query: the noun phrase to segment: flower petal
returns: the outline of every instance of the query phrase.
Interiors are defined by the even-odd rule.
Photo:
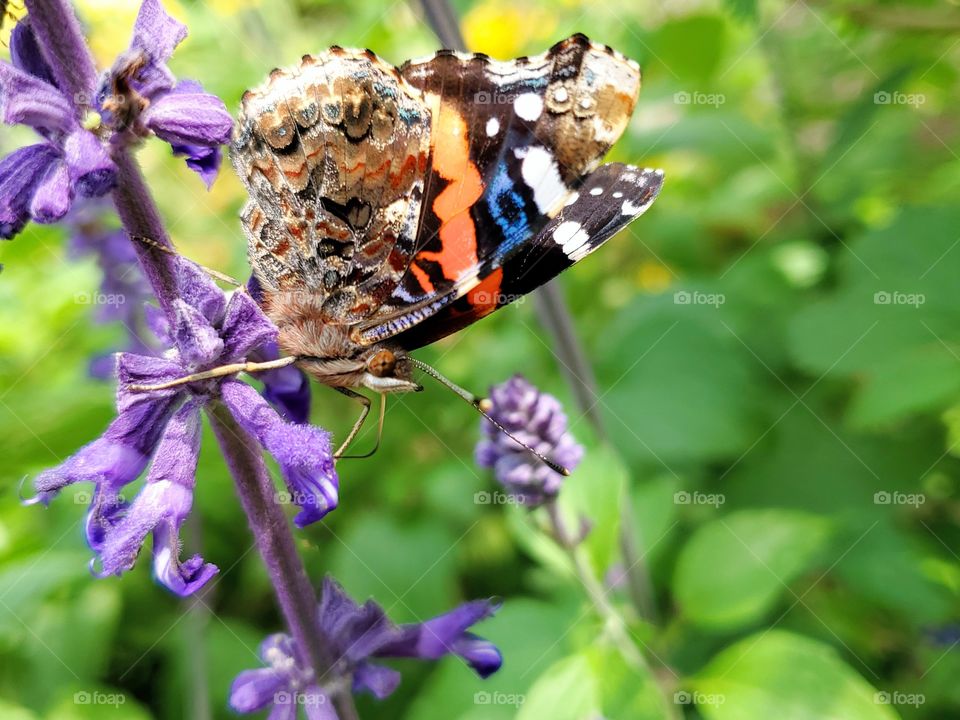
[[[223,383],[221,390],[223,399],[243,428],[255,436],[260,443],[278,462],[294,503],[302,509],[294,519],[296,526],[303,527],[318,520],[336,507],[338,500],[338,480],[334,466],[329,433],[310,425],[299,425],[285,422],[269,404],[251,386],[239,381],[234,380]]]
[[[204,271],[193,262],[181,256],[176,256],[175,260],[177,275],[177,285],[180,298],[189,305],[199,311],[211,325],[219,327],[224,315],[226,300],[223,292]]]
[[[54,87],[57,85],[50,67],[42,53],[38,44],[30,22],[30,18],[26,17],[17,22],[10,34],[9,46],[11,59],[14,66],[28,73]]]
[[[116,184],[116,168],[99,139],[89,131],[79,128],[68,136],[64,144],[65,159],[70,170],[70,177],[77,193],[86,197],[99,197],[113,189]]]
[[[382,700],[391,695],[401,681],[400,673],[392,669],[367,662],[362,662],[354,669],[352,688],[355,693],[366,691],[371,693],[377,698]]]
[[[209,190],[218,175],[222,157],[220,148],[197,145],[183,144],[171,144],[172,151],[175,156],[185,156],[187,167],[196,172]]]
[[[307,423],[310,417],[311,389],[310,383],[304,372],[295,366],[292,365],[260,373],[256,376],[264,385],[262,394],[286,421],[302,424]],[[261,347],[252,358],[260,362],[279,358],[279,352],[275,343],[269,343]]]
[[[201,369],[215,364],[223,353],[224,343],[217,331],[202,313],[177,297],[172,303],[174,314],[172,333],[175,345],[185,366],[192,369]]]
[[[65,163],[58,161],[50,164],[44,178],[35,189],[29,210],[31,216],[37,223],[52,223],[61,219],[69,210],[72,198],[72,191],[68,169]]]
[[[320,625],[325,635],[334,643],[337,653],[352,663],[357,663],[363,661],[384,646],[401,638],[401,630],[389,620],[384,611],[376,602],[369,600],[362,606],[358,605],[332,577],[328,575],[324,579],[319,610]]]
[[[158,398],[141,393],[136,399],[132,398],[122,403],[118,400],[118,416],[108,427],[101,437],[82,448],[60,465],[41,473],[33,482],[39,501],[46,503],[65,486],[78,482],[95,482],[99,486],[116,490],[137,479],[153,453],[174,408],[174,397]]]
[[[117,404],[118,410],[122,412],[127,408],[151,400],[165,399],[170,400],[182,392],[183,388],[175,387],[148,392],[129,390],[130,385],[159,385],[176,379],[182,375],[182,369],[177,363],[169,359],[128,353],[120,353],[117,360],[117,373],[118,381]]]
[[[234,120],[227,110],[222,100],[216,96],[202,91],[188,92],[174,90],[158,97],[149,107],[143,115],[144,122],[159,138],[171,144],[180,145],[218,146],[229,142]]]
[[[32,199],[34,188],[44,177],[50,166],[59,157],[56,148],[46,143],[39,143],[16,150],[0,160],[0,238],[7,239],[11,238],[21,231],[29,218],[28,208]]]
[[[250,295],[241,289],[232,294],[226,310],[220,334],[223,340],[223,362],[234,362],[245,358],[254,350],[268,343],[275,342],[278,335],[277,327],[269,320]]]
[[[132,568],[148,533],[154,533],[154,568],[157,579],[176,594],[184,596],[198,589],[217,572],[216,567],[202,562],[197,556],[181,566],[179,562],[179,531],[191,508],[200,440],[200,418],[198,402],[192,401],[182,406],[170,420],[158,448],[145,485],[123,517],[107,530],[100,551],[103,575],[119,574]]]
[[[0,62],[0,122],[11,125],[22,124],[40,130],[49,131],[66,132],[77,125],[74,108],[68,99],[54,86],[6,62]]]
[[[303,707],[307,720],[339,720],[337,713],[331,700],[322,690],[318,685],[311,685],[305,688],[298,699],[298,704]]]
[[[143,0],[134,26],[130,49],[144,52],[149,60],[139,74],[144,83],[138,89],[144,95],[151,98],[156,93],[172,88],[175,81],[165,64],[172,55],[175,48],[188,35],[186,26],[167,14],[159,0]]]
[[[499,608],[499,603],[489,600],[478,600],[466,603],[451,611],[422,623],[400,626],[400,637],[381,648],[374,654],[379,657],[415,657],[423,659],[437,659],[448,654],[456,654],[463,657],[483,678],[500,668],[500,652],[490,643],[466,632],[472,625],[493,615]]]
[[[259,669],[243,671],[236,678],[231,687],[229,700],[230,708],[239,713],[250,713],[259,711],[273,704],[276,697],[287,686],[288,678],[273,668],[259,668]]]

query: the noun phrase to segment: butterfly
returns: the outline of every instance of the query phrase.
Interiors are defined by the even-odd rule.
[[[251,267],[262,292],[262,308],[279,329],[279,345],[289,359],[318,381],[364,402],[364,411],[339,452],[353,439],[369,410],[369,399],[355,391],[363,387],[382,394],[420,390],[411,373],[418,367],[444,382],[482,410],[482,403],[409,354],[470,324],[539,287],[592,252],[647,209],[661,190],[663,172],[600,160],[625,130],[637,100],[641,79],[638,64],[578,33],[539,55],[501,63],[484,55],[442,51],[396,68],[369,51],[333,47],[290,68],[273,70],[262,85],[244,93],[231,149],[232,162],[250,197],[241,213]]]

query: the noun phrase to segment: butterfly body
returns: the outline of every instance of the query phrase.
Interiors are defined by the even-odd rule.
[[[407,353],[469,324],[538,287],[592,251],[651,205],[661,187],[662,173],[616,163],[600,166],[601,158],[626,127],[640,89],[638,65],[578,34],[535,57],[505,62],[447,51],[394,68],[370,52],[332,48],[289,69],[274,71],[264,85],[245,94],[233,145],[232,160],[251,197],[242,214],[252,268],[263,290],[263,308],[280,329],[280,347],[322,383],[341,388],[366,387],[382,392],[416,390]]]

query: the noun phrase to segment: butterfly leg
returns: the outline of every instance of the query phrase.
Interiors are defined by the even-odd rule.
[[[344,452],[356,437],[363,425],[370,411],[371,403],[370,399],[363,395],[348,388],[340,387],[334,387],[335,390],[348,397],[360,403],[362,407],[360,415],[345,439],[334,454],[335,459],[359,457],[365,457],[372,453],[362,456],[344,456]],[[378,435],[377,447],[379,444],[379,433]]]

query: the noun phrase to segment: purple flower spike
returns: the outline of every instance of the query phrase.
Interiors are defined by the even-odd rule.
[[[473,601],[423,623],[397,626],[389,620],[381,607],[372,600],[360,605],[353,601],[336,581],[327,576],[324,581],[318,616],[319,627],[334,656],[334,666],[321,678],[325,688],[350,680],[354,692],[369,692],[379,699],[389,696],[399,684],[400,676],[395,670],[372,662],[372,658],[415,658],[432,661],[451,654],[463,657],[481,677],[487,677],[501,667],[501,655],[494,645],[468,632],[472,625],[495,614],[500,604],[490,601]],[[296,713],[288,708],[291,698],[305,704],[312,699],[318,710],[328,714],[307,714],[307,718],[337,718],[321,687],[316,683],[313,670],[299,664],[296,644],[289,636],[279,634],[268,637],[261,648],[261,656],[268,667],[242,672],[233,683],[230,700],[231,707],[241,714],[271,708],[270,718],[296,718]]]
[[[177,46],[187,35],[186,27],[166,13],[159,0],[144,0],[133,28],[133,36],[128,50],[119,56],[111,69],[101,81],[97,97],[97,106],[106,121],[131,143],[152,134],[171,145],[174,154],[185,156],[188,167],[197,172],[209,189],[220,167],[220,146],[230,140],[233,121],[223,102],[214,95],[204,92],[200,84],[191,80],[177,81],[166,64]],[[122,89],[120,98],[113,94]]]
[[[43,142],[14,151],[0,162],[0,238],[9,239],[19,233],[30,219],[43,223],[58,221],[68,212],[76,196],[102,196],[113,188],[116,182],[116,169],[105,148],[103,138],[80,125],[81,108],[56,85],[51,71],[41,53],[28,18],[18,23],[11,35],[11,63],[0,62],[0,122],[30,126],[43,138]]]
[[[549,394],[542,393],[518,374],[501,385],[491,388],[490,398],[492,405],[490,415],[520,440],[544,455],[571,470],[577,466],[582,458],[583,449],[567,430],[567,419],[558,400]],[[482,426],[484,437],[476,447],[476,461],[480,466],[493,468],[497,479],[511,494],[528,507],[536,507],[558,494],[562,485],[563,477],[540,461],[506,435],[485,421]]]
[[[179,531],[191,508],[199,440],[200,407],[222,399],[237,419],[278,460],[295,503],[302,507],[294,522],[302,526],[319,519],[337,505],[338,484],[328,433],[315,427],[288,423],[251,387],[235,379],[214,378],[146,391],[132,387],[160,385],[222,365],[242,362],[276,341],[277,331],[247,292],[237,290],[227,302],[222,291],[195,265],[179,256],[174,258],[177,291],[172,322],[158,322],[156,315],[149,318],[152,327],[173,346],[161,358],[122,352],[118,358],[117,418],[102,436],[61,465],[40,475],[35,481],[36,501],[47,503],[62,488],[79,481],[95,482],[94,498],[88,514],[87,535],[90,546],[99,555],[103,575],[120,574],[132,567],[148,534],[153,534],[154,576],[178,596],[193,593],[218,571],[197,555],[182,563],[179,559]],[[143,472],[152,459],[144,488],[130,504],[120,492]]]

